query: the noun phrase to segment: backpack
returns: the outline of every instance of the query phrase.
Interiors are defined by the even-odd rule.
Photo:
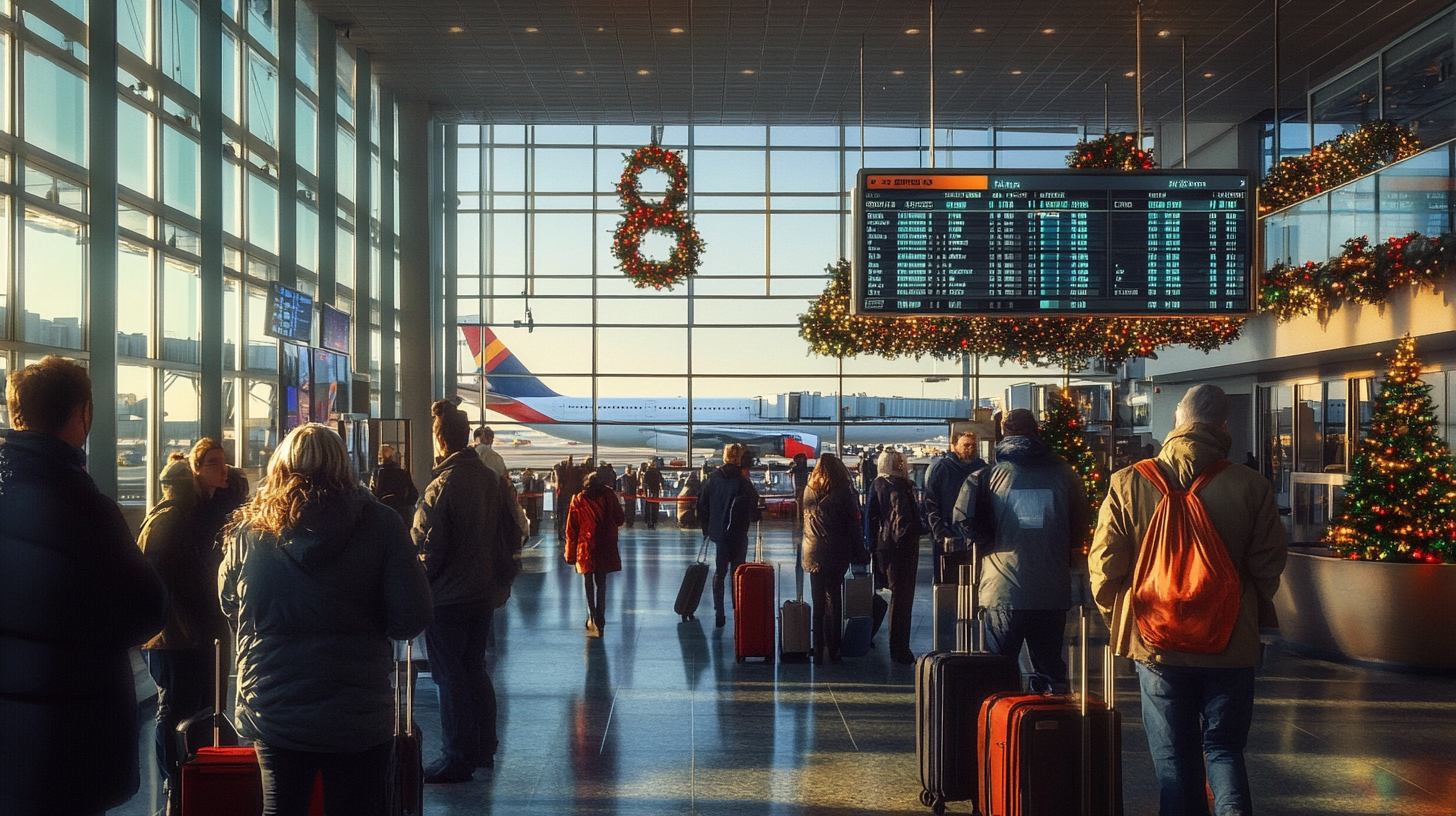
[[[724,528],[724,540],[733,540],[740,534],[746,537],[750,525],[761,517],[758,507],[758,501],[752,486],[747,477],[743,476],[733,497],[729,502]]]
[[[1155,460],[1149,458],[1133,465],[1162,494],[1141,544],[1134,575],[1131,599],[1133,612],[1143,641],[1151,648],[1197,654],[1215,654],[1225,650],[1241,609],[1242,581],[1219,534],[1197,493],[1231,463],[1224,459],[1205,468],[1187,490],[1172,490]]]

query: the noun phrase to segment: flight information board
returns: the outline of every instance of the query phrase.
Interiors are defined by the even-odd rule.
[[[1253,313],[1253,270],[1254,186],[1244,171],[935,170],[864,170],[859,173],[856,214],[859,230],[851,311],[869,315],[928,315],[1022,314],[1162,316],[1239,315]]]

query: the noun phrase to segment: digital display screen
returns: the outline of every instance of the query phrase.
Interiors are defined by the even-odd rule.
[[[351,353],[350,344],[351,320],[349,314],[327,304],[322,304],[321,313],[321,341],[320,345],[324,348],[343,354]]]
[[[858,232],[851,311],[868,315],[1050,314],[1064,316],[1124,315],[1131,316],[1245,315],[1253,312],[1254,186],[1244,171],[934,170],[863,170],[859,172],[856,213]]]
[[[276,338],[307,344],[311,342],[311,336],[313,312],[313,298],[305,293],[286,287],[275,281],[270,284],[267,306],[267,318],[264,333]]]
[[[313,361],[312,370],[312,406],[314,422],[327,423],[333,414],[346,413],[347,408],[344,402],[348,398],[349,376],[349,357],[323,349],[315,348],[312,352]]]
[[[283,342],[281,350],[280,378],[284,399],[284,430],[288,431],[302,424],[313,421],[312,403],[313,381],[311,374],[311,349],[307,346]]]

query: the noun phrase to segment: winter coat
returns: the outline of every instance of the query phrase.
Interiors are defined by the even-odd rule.
[[[637,472],[625,473],[619,478],[619,488],[622,493],[624,498],[631,498],[635,497],[638,491],[638,485],[639,481]]]
[[[388,741],[393,734],[393,640],[413,639],[429,624],[432,613],[430,593],[423,569],[398,514],[361,489],[307,505],[296,526],[276,537],[243,524],[232,532],[221,570],[219,600],[236,634],[238,687],[236,721],[239,735],[285,749],[320,752],[358,751]]]
[[[987,463],[977,455],[969,461],[962,461],[954,452],[948,452],[937,460],[929,472],[922,501],[922,507],[931,532],[933,541],[938,542],[948,537],[959,538],[960,534],[953,524],[953,509],[963,486],[968,478],[988,467]]]
[[[573,499],[566,523],[565,562],[575,565],[578,573],[607,573],[620,571],[622,567],[618,541],[618,529],[625,521],[623,510],[614,493],[609,488],[587,489]]]
[[[909,557],[908,552],[912,550],[918,553],[920,538],[925,532],[915,498],[913,485],[906,477],[897,475],[886,475],[875,478],[871,487],[873,494],[867,517],[868,537],[877,552]]]
[[[167,597],[161,580],[143,558],[116,503],[100,493],[84,468],[85,453],[50,434],[9,430],[0,449],[0,660],[0,812],[10,816],[96,812],[121,805],[139,789],[138,714],[129,648],[141,644],[164,627]],[[79,744],[84,744],[84,760],[77,760]]]
[[[1087,507],[1082,482],[1072,467],[1035,436],[1008,436],[996,449],[997,464],[976,474],[968,484],[979,490],[975,513],[982,562],[980,596],[984,606],[1017,609],[1065,610],[1071,606],[1071,551],[1081,546]]]
[[[651,467],[641,473],[641,483],[643,491],[648,495],[657,496],[661,494],[664,488],[664,479],[659,469],[655,467]]]
[[[825,493],[806,488],[804,495],[803,544],[802,555],[803,568],[810,573],[824,573],[832,576],[843,575],[849,567],[852,553],[862,545],[860,513],[858,495],[848,484],[837,490]]]
[[[377,499],[398,513],[407,525],[412,523],[416,505],[420,494],[410,474],[395,462],[386,462],[375,469],[370,480],[369,489]]]
[[[210,648],[215,638],[231,643],[229,628],[218,602],[218,574],[223,555],[219,534],[225,517],[217,512],[206,512],[205,501],[198,496],[194,486],[189,482],[172,498],[157,504],[144,522],[137,542],[148,562],[161,578],[168,591],[170,602],[165,627],[141,648],[148,650],[176,650]]]
[[[727,548],[730,560],[739,560],[746,555],[748,543],[748,524],[743,525],[730,537],[727,530],[730,506],[735,496],[749,497],[747,503],[753,510],[750,520],[758,520],[759,494],[747,475],[738,465],[724,464],[711,474],[700,489],[697,504],[698,520],[708,538]]]
[[[473,449],[484,464],[498,475],[503,476],[507,475],[507,468],[502,457],[493,447],[493,445],[481,444],[476,444]]]
[[[503,575],[500,569],[520,548],[520,535],[516,520],[518,510],[507,507],[502,479],[489,469],[472,449],[466,447],[449,455],[433,469],[434,478],[417,507],[411,536],[422,554],[436,607],[490,599],[499,601],[502,588],[507,596],[513,575]]]
[[[1112,644],[1118,654],[1132,659],[1180,666],[1247,667],[1259,665],[1259,607],[1270,604],[1279,586],[1287,556],[1286,535],[1269,481],[1252,469],[1236,464],[1228,467],[1198,493],[1242,580],[1242,604],[1229,644],[1221,653],[1208,655],[1152,650],[1141,639],[1129,598],[1138,555],[1150,520],[1161,496],[1150,481],[1129,467],[1112,475],[1108,497],[1103,503],[1089,557],[1089,573],[1094,596],[1111,630]],[[1186,489],[1208,465],[1227,457],[1231,443],[1229,435],[1219,427],[1189,422],[1169,434],[1156,460],[1171,487]]]
[[[796,491],[804,490],[811,474],[811,469],[804,463],[796,462],[788,468],[787,473],[790,477],[792,485]]]

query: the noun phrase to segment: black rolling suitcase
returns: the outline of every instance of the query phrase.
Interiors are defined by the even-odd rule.
[[[412,644],[405,645],[405,661],[396,661],[395,679],[395,726],[391,752],[385,813],[389,816],[420,816],[423,812],[424,776],[423,761],[423,737],[420,729],[413,719],[414,673],[412,662]]]
[[[921,656],[916,669],[916,750],[922,787],[921,803],[937,814],[944,813],[946,802],[978,800],[977,718],[983,701],[995,693],[1016,690],[1022,685],[1017,658],[971,650],[971,621],[977,605],[975,566],[960,566],[957,632],[957,651],[934,651]],[[978,649],[985,637],[983,631],[975,645]]]
[[[709,568],[706,559],[709,541],[705,536],[696,561],[688,566],[674,606],[674,612],[681,616],[682,622],[694,619],[696,610],[699,606],[709,573]]]

